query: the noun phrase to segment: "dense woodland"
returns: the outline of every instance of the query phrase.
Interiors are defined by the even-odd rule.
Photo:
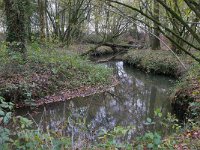
[[[199,127],[200,107],[199,99],[200,95],[200,0],[0,0],[0,149],[85,149],[111,149],[115,148],[124,149],[182,149],[185,147],[189,149],[200,149],[200,131]],[[162,126],[164,124],[166,130],[174,130],[175,135],[163,135],[154,131],[147,132],[134,142],[125,140],[131,128],[118,127],[113,130],[104,132],[103,139],[101,134],[97,141],[90,142],[78,146],[74,143],[81,141],[76,141],[73,136],[66,137],[61,134],[44,130],[38,127],[37,130],[30,128],[34,121],[15,115],[15,110],[27,107],[34,111],[34,107],[71,99],[82,96],[84,97],[96,93],[100,93],[104,92],[118,84],[119,77],[113,76],[113,70],[97,64],[88,60],[94,58],[99,58],[104,57],[96,62],[106,62],[112,60],[120,60],[132,67],[137,68],[147,73],[160,74],[176,78],[177,82],[174,88],[171,92],[170,100],[173,109],[180,110],[176,116],[182,124],[177,123],[177,119],[172,116],[168,116],[168,123],[160,121]],[[163,113],[159,110],[155,110],[155,118],[147,118],[147,124],[160,126],[152,120],[161,119]],[[188,139],[184,141],[185,133]],[[77,122],[83,121],[85,124],[84,119]]]
[[[69,45],[75,42],[90,42],[94,43],[103,42],[114,42],[124,36],[127,42],[134,42],[138,40],[142,40],[147,48],[159,49],[163,42],[169,45],[172,50],[177,53],[184,52],[199,61],[196,55],[191,52],[190,50],[200,51],[198,43],[200,42],[199,33],[199,17],[200,19],[199,5],[198,1],[179,0],[179,1],[172,0],[164,2],[162,1],[134,1],[130,2],[122,1],[94,1],[90,0],[72,1],[43,0],[33,1],[30,0],[16,1],[9,1],[1,2],[2,14],[1,30],[4,35],[7,31],[7,42],[18,41],[24,43],[36,40],[41,42],[50,41],[55,42],[53,41],[61,42],[65,45]]]

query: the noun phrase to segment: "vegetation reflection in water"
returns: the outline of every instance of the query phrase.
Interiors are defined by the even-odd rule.
[[[154,112],[155,109],[160,108],[164,117],[171,110],[168,92],[173,85],[173,79],[165,77],[146,74],[140,71],[123,65],[123,62],[110,62],[103,64],[107,67],[112,67],[114,73],[117,77],[119,81],[119,85],[107,92],[100,94],[95,95],[88,97],[75,99],[61,103],[56,103],[43,107],[38,108],[36,111],[24,110],[18,110],[17,115],[21,115],[31,117],[34,121],[37,126],[44,130],[52,130],[58,132],[64,136],[71,135],[75,136],[73,138],[79,137],[90,140],[94,140],[97,135],[103,130],[111,130],[117,126],[121,126],[125,127],[130,126],[135,128],[132,135],[141,135],[145,133],[147,127],[145,124],[146,118],[153,118]]]

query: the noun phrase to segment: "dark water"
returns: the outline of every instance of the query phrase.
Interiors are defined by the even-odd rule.
[[[120,84],[108,92],[91,96],[89,97],[73,99],[73,100],[60,103],[56,103],[45,107],[41,107],[36,110],[19,110],[16,114],[27,116],[33,119],[36,125],[45,130],[48,129],[61,132],[64,135],[71,135],[73,130],[74,134],[88,136],[88,138],[93,138],[97,132],[98,132],[102,129],[110,130],[117,126],[134,126],[135,128],[133,135],[137,135],[141,134],[145,131],[145,127],[144,123],[148,117],[153,118],[154,112],[155,109],[160,108],[164,115],[171,111],[170,101],[168,99],[169,95],[168,93],[171,87],[173,86],[174,80],[170,78],[161,76],[152,75],[148,75],[142,72],[132,68],[123,65],[123,62],[110,62],[102,65],[110,67],[114,69],[114,73],[117,77],[120,82]]]

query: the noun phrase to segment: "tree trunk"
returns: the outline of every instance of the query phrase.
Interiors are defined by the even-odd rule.
[[[48,2],[49,1],[45,0],[45,13],[46,27],[46,33],[47,41],[51,40],[50,39],[49,27],[48,18],[48,13],[47,15],[48,7]]]
[[[31,17],[30,16],[26,19],[28,19],[27,22],[27,36],[28,42],[31,42],[32,40],[32,34],[31,21]]]
[[[66,14],[65,9],[61,14],[61,40],[62,40],[64,35],[65,29],[65,25],[66,19],[65,21],[66,16],[65,12]]]
[[[43,43],[45,40],[45,4],[44,0],[38,0],[38,5],[39,15],[40,29],[40,38]]]
[[[24,54],[25,54],[26,49],[25,46],[26,35],[25,24],[25,18],[26,20],[25,13],[25,8],[27,3],[26,0],[4,0],[5,12],[6,16],[7,34],[7,36],[6,41],[8,42],[8,46],[9,50],[14,51],[20,52]]]
[[[152,49],[155,50],[160,49],[160,40],[156,37],[159,37],[160,33],[159,29],[159,25],[158,24],[154,22],[154,33],[152,33],[156,36],[153,36],[152,41]],[[160,13],[159,6],[159,2],[158,4],[157,0],[154,0],[154,19],[158,21],[159,21],[159,11]]]
[[[100,13],[99,9],[101,8],[96,7],[94,11],[94,18],[95,28],[95,32],[97,36],[99,33],[99,17]]]

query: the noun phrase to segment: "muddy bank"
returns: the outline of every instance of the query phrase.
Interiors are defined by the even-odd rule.
[[[83,97],[87,97],[96,94],[102,93],[108,91],[112,88],[116,86],[118,84],[118,80],[114,77],[112,79],[112,83],[109,85],[90,86],[84,86],[74,89],[70,89],[62,90],[54,94],[46,96],[43,98],[38,99],[34,100],[34,106],[36,106],[36,107],[48,104],[50,104],[58,102],[62,102],[68,100],[70,100],[76,98]],[[17,103],[16,105],[15,103],[15,108],[27,107],[31,106],[24,103]]]

